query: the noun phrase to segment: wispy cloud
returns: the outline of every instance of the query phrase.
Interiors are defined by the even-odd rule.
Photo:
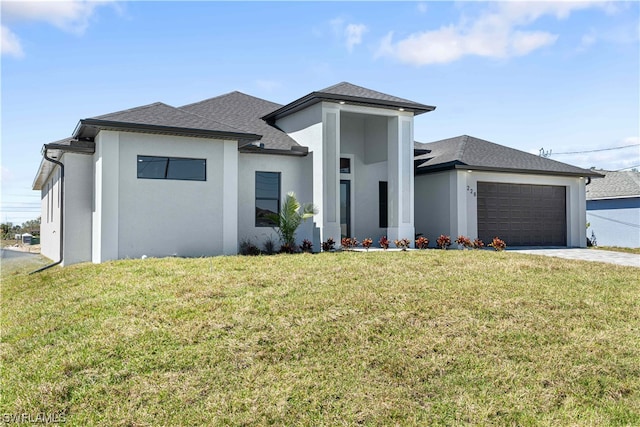
[[[2,8],[2,55],[23,56],[23,50],[18,37],[8,27],[21,22],[42,22],[50,24],[63,31],[78,35],[84,34],[96,9],[107,4],[115,5],[115,1],[109,0],[90,1],[86,0],[70,0],[66,1],[3,1]],[[9,38],[5,44],[5,36]]]
[[[362,43],[363,35],[368,31],[368,27],[366,25],[359,23],[346,23],[345,19],[339,17],[330,21],[330,26],[335,37],[343,43],[349,52],[353,51],[354,47]]]
[[[506,58],[526,55],[541,48],[554,44],[558,38],[557,34],[544,31],[526,30],[527,26],[544,16],[551,16],[557,19],[565,19],[575,11],[599,6],[609,13],[613,13],[606,3],[586,2],[548,2],[503,2],[492,4],[477,17],[471,19],[461,18],[458,23],[441,27],[437,29],[414,33],[399,40],[394,40],[394,32],[390,32],[381,40],[375,56],[395,58],[401,62],[419,66],[430,64],[449,63],[470,55],[492,58]]]
[[[15,57],[20,58],[24,56],[24,53],[20,41],[16,35],[8,28],[1,24],[0,29],[0,36],[1,42],[0,51],[2,55],[12,56]]]
[[[351,52],[355,46],[361,43],[363,34],[367,31],[367,27],[363,24],[348,24],[345,29],[346,47]]]

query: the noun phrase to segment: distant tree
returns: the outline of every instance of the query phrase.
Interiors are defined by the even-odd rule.
[[[33,220],[29,220],[23,223],[21,227],[24,232],[34,235],[39,235],[40,231],[41,219],[41,217],[37,217],[39,218]]]
[[[3,239],[4,239],[8,238],[9,234],[13,228],[13,223],[9,222],[5,222],[5,223],[0,224],[0,232]]]

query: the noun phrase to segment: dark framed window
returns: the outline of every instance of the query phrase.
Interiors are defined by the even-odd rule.
[[[137,177],[141,179],[162,179],[181,180],[206,181],[206,159],[170,157],[149,156],[137,155]]]
[[[281,174],[278,172],[262,172],[256,171],[255,176],[255,227],[272,227],[277,224],[267,216],[270,214],[274,214],[278,215],[280,211],[280,192]]]
[[[351,173],[351,165],[350,158],[340,158],[340,173],[348,174]]]
[[[384,228],[388,227],[388,183],[385,181],[379,181],[379,227]]]

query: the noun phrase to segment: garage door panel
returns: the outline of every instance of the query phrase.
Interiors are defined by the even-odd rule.
[[[496,235],[512,246],[566,246],[566,187],[522,184],[478,182],[478,199],[477,203],[478,237],[485,241],[490,241]]]

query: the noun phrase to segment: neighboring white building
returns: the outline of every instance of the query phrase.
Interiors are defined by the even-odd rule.
[[[313,202],[320,213],[299,228],[297,240],[312,239],[316,251],[327,237],[339,241],[341,236],[399,239],[413,239],[416,233],[482,236],[483,208],[465,193],[487,181],[563,187],[566,205],[563,246],[585,246],[576,236],[585,224],[584,178],[598,174],[545,159],[517,168],[506,167],[491,168],[459,162],[453,167],[429,168],[429,148],[415,146],[416,177],[414,190],[414,117],[436,108],[343,82],[307,95],[284,106],[236,92],[177,108],[158,103],[87,119],[80,120],[71,138],[44,145],[44,156],[33,185],[42,195],[41,253],[64,264],[146,256],[202,256],[238,253],[239,242],[247,239],[260,246],[268,239],[276,239],[276,234],[264,213],[278,212],[282,197],[293,190],[301,202]],[[547,244],[532,239],[521,244]]]
[[[595,180],[587,186],[586,195],[586,214],[589,225],[587,236],[599,246],[613,246],[635,248],[640,248],[640,172],[630,171],[611,171],[597,170],[604,175],[604,179]]]

